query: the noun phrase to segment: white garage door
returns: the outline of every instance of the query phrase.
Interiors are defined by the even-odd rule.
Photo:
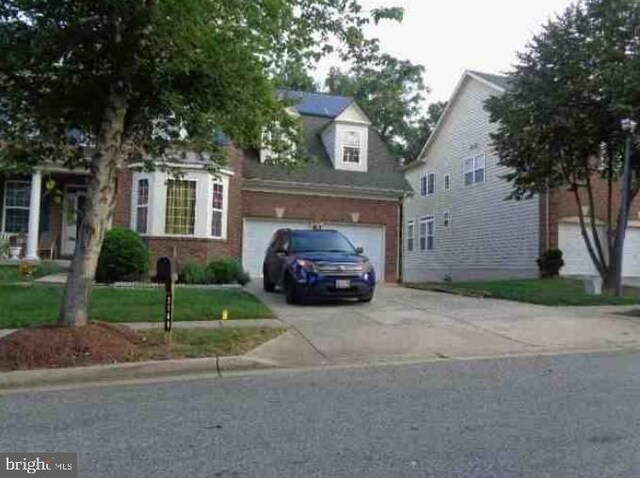
[[[565,265],[561,271],[561,275],[598,275],[597,271],[589,255],[581,233],[581,229],[578,224],[570,223],[564,223],[559,225],[559,246],[563,253]],[[629,227],[626,232],[623,265],[623,277],[640,277],[640,228],[636,227]],[[605,236],[603,231],[601,238],[603,246],[606,248]]]
[[[311,223],[307,221],[278,220],[244,219],[242,251],[242,262],[245,269],[254,278],[262,276],[262,266],[266,250],[275,231],[283,228],[300,229],[311,228]],[[356,247],[362,247],[366,256],[370,259],[374,266],[379,282],[384,279],[385,236],[383,227],[379,227],[347,224],[328,224],[324,223],[322,228],[338,230],[348,237]]]
[[[624,277],[640,277],[640,228],[636,227],[629,227],[626,232],[625,239],[623,270]]]
[[[384,227],[378,226],[371,226],[348,224],[323,224],[323,229],[334,229],[339,231],[347,237],[357,247],[362,247],[365,255],[369,258],[375,268],[377,280],[380,282],[384,281],[385,249],[385,231]]]
[[[242,261],[244,269],[254,278],[262,276],[262,267],[266,250],[273,235],[278,229],[287,228],[297,229],[310,227],[310,223],[306,221],[276,220],[244,219],[242,250]]]
[[[567,276],[578,275],[599,275],[589,254],[582,235],[580,225],[573,223],[559,223],[559,247],[562,251],[565,264],[559,274]],[[601,239],[605,238],[602,235]]]

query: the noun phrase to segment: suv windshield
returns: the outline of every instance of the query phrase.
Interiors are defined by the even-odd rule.
[[[352,254],[356,254],[356,250],[346,237],[340,233],[335,231],[297,231],[292,233],[291,238],[291,245],[290,250],[293,252],[335,252]]]

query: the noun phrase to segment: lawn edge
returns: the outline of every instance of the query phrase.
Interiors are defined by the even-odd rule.
[[[241,355],[162,360],[62,368],[54,368],[0,372],[0,392],[16,390],[27,388],[94,383],[105,383],[126,380],[134,380],[160,378],[168,378],[178,376],[201,374],[216,374],[220,375],[224,372],[268,369],[277,367],[275,363]]]

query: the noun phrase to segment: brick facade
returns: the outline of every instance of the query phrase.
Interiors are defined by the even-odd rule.
[[[352,213],[359,213],[359,224],[384,225],[386,233],[385,242],[385,281],[397,281],[397,275],[398,241],[397,243],[399,202],[379,200],[337,197],[300,195],[265,192],[244,191],[242,198],[242,216],[247,217],[276,219],[275,208],[285,208],[285,216],[281,219],[302,219],[317,222],[352,223]]]
[[[228,200],[227,239],[148,237],[144,238],[150,249],[152,270],[159,257],[166,256],[174,258],[179,266],[191,260],[204,263],[216,258],[231,257],[241,259],[242,251],[243,217],[275,218],[275,207],[284,207],[286,211],[284,219],[301,219],[318,222],[352,223],[352,213],[359,213],[359,224],[385,226],[385,281],[397,281],[398,239],[398,221],[399,201],[319,196],[243,191],[242,186],[243,152],[232,146],[229,150],[229,168],[234,172],[229,182]],[[113,227],[131,227],[132,174],[131,170],[121,170],[117,177],[117,198],[112,220]]]
[[[560,220],[566,218],[579,216],[578,206],[573,192],[565,188],[556,188],[548,195],[542,195],[540,202],[540,225],[541,251],[547,248],[557,248],[559,241],[558,233]],[[606,181],[596,176],[592,183],[596,218],[603,221],[607,222],[608,189]],[[621,199],[620,183],[615,183],[612,192],[612,207],[613,223],[617,221]],[[636,197],[631,206],[628,220],[639,220],[640,208],[640,197]],[[589,206],[588,196],[585,190],[580,190],[580,197],[583,208]],[[547,238],[547,199],[548,201],[548,212],[549,234]]]

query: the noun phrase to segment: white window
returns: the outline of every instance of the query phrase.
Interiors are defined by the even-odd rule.
[[[30,182],[25,181],[7,180],[5,183],[3,226],[4,232],[11,233],[27,233],[28,229],[31,187]]]
[[[136,214],[136,231],[141,234],[148,234],[148,221],[149,199],[149,179],[139,179],[137,182]]]
[[[407,240],[407,251],[411,253],[414,249],[415,233],[415,224],[413,220],[411,220],[407,222],[406,232]]]
[[[434,195],[436,192],[436,177],[435,173],[429,173],[427,176],[427,193],[426,191],[427,196]]]
[[[167,180],[165,222],[165,233],[173,235],[194,235],[195,223],[196,197],[196,181],[188,180]]]
[[[464,160],[464,182],[465,186],[484,182],[485,178],[485,154],[481,153],[473,157],[468,158]]]
[[[421,196],[424,197],[427,195],[427,176],[425,175],[420,177],[420,183],[419,187]]]
[[[360,132],[356,131],[346,131],[344,135],[342,150],[343,154],[342,155],[343,162],[349,164],[359,164],[361,155],[361,136]]]
[[[451,187],[450,174],[448,173],[447,172],[444,176],[444,188],[445,190],[449,190]]]
[[[223,225],[224,203],[224,184],[218,181],[213,181],[212,208],[212,213],[211,236],[219,238],[223,236]]]
[[[450,214],[449,212],[445,212],[443,216],[444,217],[443,222],[444,227],[449,227],[450,223]]]
[[[420,250],[424,251],[426,250],[430,251],[434,249],[435,229],[435,220],[434,216],[428,216],[420,219],[419,230],[419,246]]]

